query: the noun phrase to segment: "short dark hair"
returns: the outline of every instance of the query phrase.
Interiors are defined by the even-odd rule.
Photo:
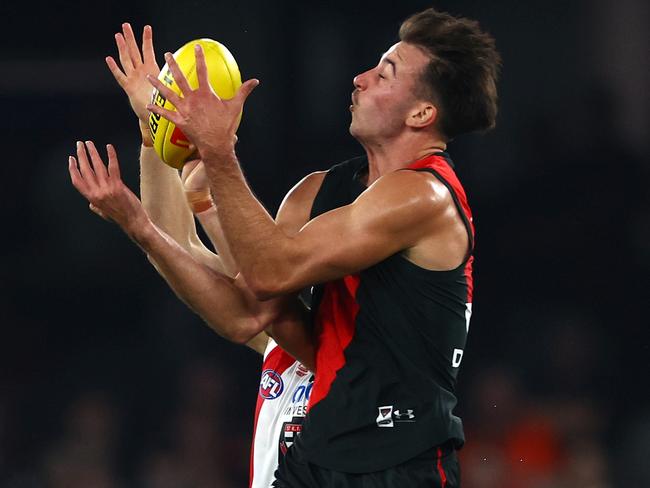
[[[420,83],[422,91],[416,95],[435,103],[439,111],[438,128],[449,139],[464,133],[492,128],[495,124],[497,112],[497,96],[496,83],[500,72],[501,59],[492,36],[482,31],[476,21],[451,15],[431,8],[413,15],[402,23],[399,32],[399,37],[401,41],[417,46],[430,56],[430,61],[422,73]]]

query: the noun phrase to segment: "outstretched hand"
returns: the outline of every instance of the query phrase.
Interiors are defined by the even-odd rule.
[[[229,100],[222,99],[215,93],[210,85],[204,53],[200,45],[195,45],[196,68],[198,79],[198,88],[193,91],[170,52],[165,54],[165,59],[173,75],[175,81],[181,90],[182,96],[178,95],[154,76],[147,77],[152,86],[159,90],[161,94],[175,106],[176,111],[166,109],[150,103],[145,108],[161,116],[176,124],[197,148],[204,161],[209,156],[227,154],[233,150],[236,139],[236,131],[243,106],[248,96],[259,83],[256,78],[244,82],[233,98]]]
[[[107,145],[108,159],[108,166],[104,164],[93,142],[88,140],[86,143],[78,142],[76,148],[77,158],[69,156],[69,171],[73,186],[89,201],[90,209],[105,219],[116,223],[122,227],[126,233],[132,236],[136,230],[142,229],[149,220],[139,199],[123,182],[121,178],[119,164],[116,152],[112,145]]]
[[[156,61],[152,38],[152,27],[147,25],[143,28],[141,52],[138,46],[131,25],[125,22],[122,26],[122,33],[116,33],[115,38],[118,50],[121,69],[113,57],[109,56],[104,59],[114,77],[127,95],[132,108],[142,124],[148,125],[149,113],[146,106],[151,100],[153,90],[147,79],[147,75],[158,77],[160,69]]]

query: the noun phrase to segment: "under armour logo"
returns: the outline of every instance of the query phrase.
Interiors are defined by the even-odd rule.
[[[408,409],[404,411],[399,410],[395,410],[393,414],[397,422],[398,421],[404,421],[411,420],[415,418],[414,410],[412,409]]]

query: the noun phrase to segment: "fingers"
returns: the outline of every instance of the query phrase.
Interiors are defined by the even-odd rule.
[[[119,163],[116,151],[112,144],[107,144],[108,162],[108,174],[111,179],[121,180],[121,174],[119,166]]]
[[[93,142],[91,141],[86,141],[86,147],[90,155],[92,167],[96,176],[98,181],[100,184],[106,181],[108,177],[108,173],[106,168]]]
[[[156,105],[150,103],[146,106],[147,110],[163,117],[178,126],[183,124],[184,120],[183,116],[176,111],[169,110]]]
[[[116,33],[115,38],[118,49],[119,59],[124,73],[128,76],[132,73],[135,67],[133,63],[127,46],[126,41],[122,33]]]
[[[198,89],[201,90],[201,89],[205,90],[206,89],[211,90],[209,79],[208,71],[204,53],[201,45],[197,44],[195,46],[195,54],[196,68],[198,83]],[[219,98],[218,96],[215,91],[215,95]]]
[[[209,184],[207,180],[207,176],[205,172],[205,168],[204,164],[202,160],[194,160],[193,163],[196,163],[194,167],[193,168],[191,175],[196,177],[198,175],[202,176],[205,180],[206,186]]]
[[[146,24],[143,29],[142,45],[142,49],[143,59],[145,65],[152,64],[157,66],[153,44],[152,36],[152,27]]]
[[[86,150],[86,148],[82,142],[78,141],[76,145],[77,150],[77,154],[78,166],[80,175],[86,182],[91,184],[96,185],[96,179],[95,174],[90,165],[88,161],[88,156]]]
[[[237,93],[236,97],[242,105],[246,100],[251,93],[260,83],[258,79],[251,79],[242,84]]]
[[[124,89],[126,84],[127,80],[126,75],[121,71],[114,59],[110,56],[104,58],[109,69],[118,83]]]
[[[85,196],[86,191],[86,187],[85,182],[81,174],[77,165],[77,160],[73,156],[69,156],[68,165],[69,172],[73,186],[81,193]]]
[[[127,48],[134,67],[142,64],[143,62],[131,25],[128,23],[123,23],[122,25],[123,33],[126,43]]]
[[[167,86],[154,76],[147,75],[147,79],[154,88],[158,89],[161,94],[177,108],[179,107],[182,102],[182,98]]]
[[[165,54],[165,58],[166,62],[172,73],[174,80],[181,90],[181,94],[188,94],[193,91],[184,75],[180,69],[177,63],[172,54],[168,52]]]
[[[93,142],[89,140],[85,143],[77,142],[77,158],[69,155],[68,167],[73,186],[88,200],[90,210],[109,221],[114,221],[105,211],[111,208],[110,201],[115,201],[115,190],[120,190],[113,184],[121,182],[119,167],[116,151],[113,146],[108,143],[107,148],[109,162],[107,171]],[[89,153],[92,164],[87,161]]]

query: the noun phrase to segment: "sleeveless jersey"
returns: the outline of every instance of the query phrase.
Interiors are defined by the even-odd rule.
[[[472,256],[474,233],[471,212],[463,189],[453,170],[452,162],[446,153],[438,153],[413,163],[402,170],[426,171],[432,174],[447,187],[468,232],[470,248],[468,256],[460,266],[450,271],[432,271],[421,268],[398,253],[356,274],[315,286],[312,304],[315,337],[317,342],[316,377],[308,414],[300,437],[295,445],[309,462],[330,469],[352,473],[362,473],[382,470],[406,461],[435,446],[451,441],[457,449],[464,443],[462,421],[452,413],[456,403],[455,384],[468,333],[472,298]],[[329,170],[314,201],[311,218],[333,209],[352,203],[366,188],[359,180],[359,175],[367,166],[367,158],[361,157],[339,164]]]
[[[254,431],[250,464],[250,488],[269,488],[274,480],[274,473],[277,468],[279,460],[293,443],[302,426],[313,384],[313,376],[310,371],[278,346],[273,340],[269,339],[264,358],[255,414]]]

